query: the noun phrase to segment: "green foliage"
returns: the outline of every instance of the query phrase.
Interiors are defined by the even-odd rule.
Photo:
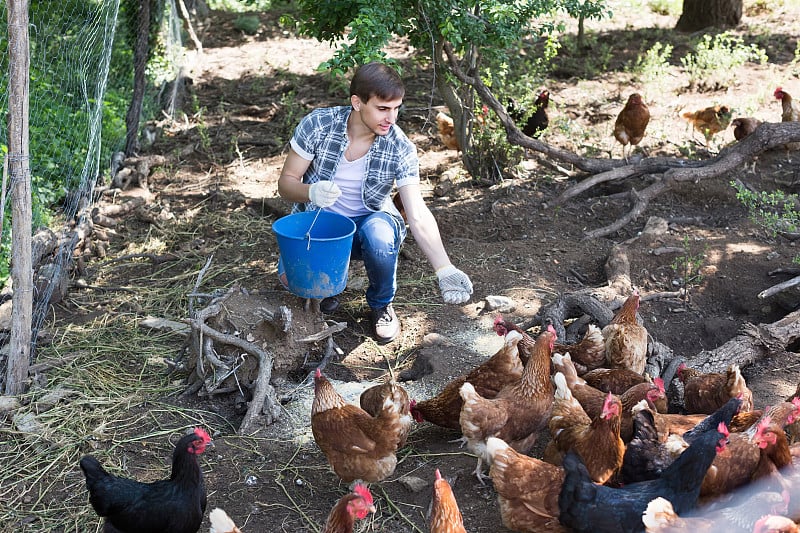
[[[796,76],[800,76],[800,40],[798,40],[794,53],[794,57],[791,63],[792,73]]]
[[[680,60],[690,79],[690,86],[710,90],[724,89],[730,86],[736,77],[736,69],[748,61],[754,61],[764,65],[768,59],[765,50],[753,44],[745,45],[742,38],[728,32],[724,32],[713,37],[705,34],[702,39],[696,46],[694,53],[689,53]]]
[[[673,46],[669,44],[664,45],[660,42],[656,42],[650,49],[645,52],[644,56],[639,56],[633,69],[633,71],[639,81],[645,83],[655,83],[664,78],[667,74],[669,70],[669,58],[673,50]]]
[[[239,15],[234,21],[234,27],[247,35],[255,35],[258,31],[260,27],[260,21],[257,15]]]
[[[748,189],[738,182],[731,181],[731,185],[736,191],[736,198],[747,208],[750,219],[756,224],[767,232],[772,238],[783,232],[792,233],[800,232],[800,197],[795,194],[786,193],[780,190],[756,192]],[[800,263],[800,254],[794,258],[795,262]]]
[[[692,253],[688,236],[684,236],[682,243],[683,254],[675,259],[670,265],[674,273],[677,277],[677,282],[682,290],[684,306],[688,303],[688,294],[691,288],[698,286],[704,280],[701,271],[706,258],[707,244],[702,251],[695,254]]]
[[[478,184],[489,185],[496,183],[513,176],[522,159],[523,150],[519,147],[508,144],[504,129],[494,114],[490,114],[487,106],[482,106],[476,113],[472,135],[473,140],[471,156],[474,164],[473,180]]]
[[[683,5],[682,0],[648,0],[647,5],[652,12],[660,15],[678,17],[682,13]]]
[[[206,3],[210,9],[221,11],[232,12],[263,11],[269,10],[273,4],[273,0],[208,0]]]

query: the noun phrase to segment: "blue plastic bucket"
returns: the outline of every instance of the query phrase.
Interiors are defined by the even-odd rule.
[[[345,216],[325,211],[310,211],[284,216],[273,223],[272,229],[276,236],[285,277],[282,281],[289,291],[301,297],[319,299],[337,295],[346,288],[353,237],[356,227],[354,222]]]

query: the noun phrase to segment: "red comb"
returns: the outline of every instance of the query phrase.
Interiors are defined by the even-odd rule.
[[[727,426],[724,422],[720,422],[718,426],[717,431],[722,434],[726,437],[728,437],[730,433],[727,427]]]
[[[357,484],[354,488],[354,493],[362,498],[366,501],[368,505],[373,505],[373,498],[369,490],[365,485],[361,484]]]
[[[499,314],[495,317],[494,322],[494,324],[495,326],[505,321],[504,320],[503,315]]]
[[[315,378],[318,378],[322,376],[321,371],[318,367],[315,371]]]
[[[205,429],[201,427],[198,427],[194,429],[194,434],[203,439],[203,441],[207,443],[211,441],[211,437]]]
[[[665,393],[665,388],[663,379],[659,377],[658,377],[654,379],[654,383],[662,393]]]
[[[800,409],[800,397],[796,397],[792,399],[791,402],[796,408]]]
[[[436,469],[435,472],[435,479],[437,480],[441,480],[442,478],[441,474],[439,470],[440,469]]]

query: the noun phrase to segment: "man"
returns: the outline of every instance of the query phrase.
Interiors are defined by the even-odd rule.
[[[418,244],[436,271],[443,300],[451,304],[462,304],[469,300],[473,289],[469,277],[451,264],[443,245],[437,223],[422,197],[416,148],[395,123],[405,92],[402,80],[395,70],[381,63],[372,62],[357,69],[350,86],[350,105],[315,110],[301,120],[290,142],[291,147],[278,182],[279,195],[295,203],[292,212],[320,209],[332,211],[349,217],[356,225],[351,258],[363,260],[369,281],[366,298],[371,310],[371,322],[375,338],[381,344],[393,341],[399,334],[402,327],[391,305],[397,289],[396,274],[400,247],[406,235],[406,225],[390,197],[395,184],[403,204],[408,225]],[[326,299],[321,307],[329,310],[337,305],[336,299]]]

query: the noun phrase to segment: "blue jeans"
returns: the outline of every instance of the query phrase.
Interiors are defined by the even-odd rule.
[[[363,260],[369,282],[369,286],[366,292],[366,299],[370,308],[376,309],[384,307],[393,301],[397,288],[397,280],[396,275],[400,248],[407,232],[405,225],[390,214],[383,212],[376,212],[352,218],[356,226],[351,255],[351,260]]]

